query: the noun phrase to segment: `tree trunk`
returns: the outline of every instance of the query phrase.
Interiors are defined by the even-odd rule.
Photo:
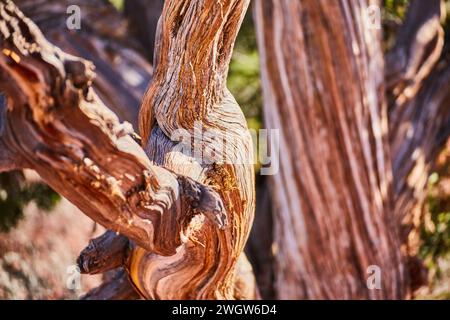
[[[267,128],[280,129],[280,147],[283,152],[280,162],[280,173],[272,177],[275,202],[274,206],[275,276],[275,289],[278,298],[300,299],[399,298],[409,297],[415,281],[410,274],[410,260],[406,254],[404,230],[400,223],[411,203],[417,203],[425,186],[424,179],[414,192],[401,192],[403,185],[413,186],[410,181],[419,175],[426,178],[435,151],[448,132],[448,64],[436,64],[442,48],[442,31],[439,25],[440,10],[439,1],[434,1],[427,10],[416,8],[423,1],[412,1],[408,21],[414,21],[413,34],[399,32],[396,50],[402,46],[415,45],[402,60],[389,58],[387,69],[393,72],[392,61],[401,64],[396,73],[387,72],[389,88],[385,88],[384,60],[380,39],[380,30],[371,26],[366,15],[369,5],[378,3],[373,1],[269,1],[258,0],[254,11],[261,57],[265,118]],[[398,112],[402,116],[401,123],[413,119],[415,128],[413,138],[406,139],[388,124],[387,94],[389,98],[389,117]],[[402,114],[393,102],[391,92],[397,94],[409,86],[409,95],[415,90],[420,93],[403,100],[410,111]],[[424,153],[420,161],[406,159],[417,149]],[[370,286],[373,276],[378,276],[381,281],[379,290]],[[433,69],[437,69],[429,84],[422,82]],[[399,85],[402,80],[408,80],[406,86]],[[420,60],[415,59],[414,54],[423,55]]]
[[[5,167],[12,156],[20,163],[37,171],[46,182],[97,222],[129,239],[131,248],[123,262],[133,286],[141,296],[151,299],[169,299],[254,298],[257,292],[250,266],[242,252],[253,220],[254,202],[254,183],[251,138],[242,112],[225,86],[229,62],[236,35],[248,5],[246,0],[180,2],[165,1],[160,31],[155,78],[144,98],[140,125],[144,139],[145,153],[133,139],[131,128],[120,123],[115,115],[105,107],[92,88],[93,77],[92,64],[64,53],[47,42],[37,27],[20,12],[11,1],[1,0],[0,5],[0,21],[1,27],[0,87],[8,96],[7,108],[1,115],[2,130],[0,140],[7,150],[0,155]],[[186,141],[175,140],[176,129],[182,129],[193,134],[196,120],[203,126],[203,132],[211,129],[227,148],[222,148],[218,141],[203,137],[193,149],[202,152],[200,159],[187,153]],[[87,255],[80,259],[88,269],[92,264]],[[109,254],[109,250],[98,250],[98,255]],[[115,259],[110,268],[119,266]],[[105,290],[107,296],[112,290]]]

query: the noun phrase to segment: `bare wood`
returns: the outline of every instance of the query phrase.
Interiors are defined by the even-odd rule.
[[[378,1],[317,1],[261,0],[254,3],[261,60],[266,124],[268,128],[280,129],[280,147],[283,151],[278,175],[273,176],[273,188],[275,195],[275,285],[278,298],[300,299],[401,298],[408,294],[408,281],[397,228],[392,218],[392,174],[387,137],[387,113],[384,92],[384,66],[379,30],[369,28],[362,14],[369,3],[377,5]],[[381,290],[369,290],[366,283],[368,268],[371,264],[379,267],[383,277]]]
[[[108,230],[103,235],[91,240],[89,244],[80,254],[77,260],[77,263],[81,271],[81,273],[94,274],[102,273],[125,265],[129,254],[129,239],[110,230]]]
[[[46,182],[71,200],[96,221],[129,237],[144,248],[162,254],[172,254],[181,243],[181,233],[193,215],[193,209],[189,203],[192,197],[183,196],[195,192],[199,201],[194,207],[199,214],[207,207],[221,213],[221,202],[212,189],[192,181],[188,178],[176,175],[165,169],[152,165],[143,151],[129,135],[128,128],[119,123],[116,116],[105,107],[90,88],[93,75],[92,66],[88,62],[63,53],[47,42],[37,28],[30,20],[26,20],[10,1],[4,1],[0,4],[1,24],[9,27],[10,32],[2,28],[1,87],[10,96],[16,97],[9,100],[3,140],[8,149],[26,156],[32,166]],[[174,231],[179,234],[168,236]],[[25,22],[17,25],[18,20]]]
[[[229,132],[238,141],[231,154],[226,154],[231,160],[230,164],[211,163],[204,165],[172,149],[177,145],[151,121],[147,130],[150,134],[146,148],[151,162],[130,136],[131,130],[118,122],[117,118],[99,100],[92,89],[92,66],[85,61],[68,55],[49,44],[31,21],[24,18],[10,1],[0,1],[1,23],[10,29],[3,29],[2,45],[3,53],[0,59],[0,85],[7,94],[16,98],[8,103],[6,144],[8,149],[16,151],[30,159],[30,164],[46,182],[74,203],[94,220],[132,240],[132,251],[127,268],[134,285],[144,297],[154,299],[233,298],[237,262],[240,257],[252,223],[254,206],[254,190],[251,142],[242,113],[222,80],[214,107],[204,106],[215,111],[208,114],[206,125],[217,129],[222,136]],[[225,58],[231,55],[232,44],[249,1],[224,1],[226,9],[233,2],[233,14],[220,16],[226,26],[212,29],[212,35],[226,32],[234,36],[224,42],[228,45],[223,51]],[[217,2],[208,1],[206,8],[214,8],[215,18],[220,12]],[[210,79],[227,78],[225,66]],[[166,1],[167,11],[174,6],[174,1]],[[202,143],[201,150],[207,150],[207,143]],[[181,165],[174,160],[184,160]]]
[[[14,0],[15,4],[23,11],[25,15],[35,22],[48,40],[54,45],[66,52],[93,62],[96,68],[96,75],[92,85],[95,91],[103,102],[118,116],[121,121],[128,121],[137,129],[137,120],[141,99],[150,81],[153,70],[151,65],[141,53],[146,48],[141,48],[138,42],[131,36],[131,31],[127,19],[115,9],[109,1],[97,0]],[[79,30],[69,30],[66,25],[68,17],[67,10],[72,5],[77,5],[81,10],[81,25]],[[154,32],[149,29],[146,33],[150,38]],[[156,1],[148,1],[153,4]]]
[[[200,1],[167,1],[164,6],[161,22],[161,42],[155,57],[158,62],[152,83],[146,94],[140,113],[140,132],[145,142],[150,134],[151,125],[155,120],[166,135],[170,137],[173,131],[182,128],[191,131],[194,121],[202,121],[204,125],[208,125],[207,113],[220,104],[226,94],[226,79],[235,39],[249,2],[248,0],[229,0],[220,2],[209,0]]]
[[[133,281],[142,292],[150,293],[152,298],[164,297],[171,299],[187,298],[228,299],[234,296],[236,265],[242,253],[253,220],[254,204],[254,179],[252,161],[252,143],[242,111],[226,87],[226,77],[234,41],[248,5],[246,0],[229,0],[220,2],[209,0],[197,1],[166,1],[157,34],[156,68],[153,81],[144,98],[140,114],[140,130],[150,158],[157,164],[189,176],[213,187],[221,196],[227,209],[229,228],[219,232],[208,224],[196,229],[195,236],[174,256],[166,262],[177,265],[177,271],[185,280],[181,283],[171,281],[174,275],[160,272],[158,277],[155,271],[161,258],[136,249],[131,256],[131,272]],[[213,141],[203,138],[197,148],[202,152],[203,161],[190,154],[173,150],[191,148],[173,138],[174,133],[182,129],[191,135],[197,122],[201,124],[201,131],[214,130],[215,139],[220,140],[232,147],[232,151],[215,150],[216,157],[222,159],[217,162],[210,158],[215,145]],[[150,290],[162,277],[167,285],[164,290]],[[177,293],[178,287],[188,287],[187,292]]]

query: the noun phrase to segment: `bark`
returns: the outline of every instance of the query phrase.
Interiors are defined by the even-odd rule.
[[[411,231],[412,224],[418,225],[418,214],[425,198],[426,182],[436,155],[450,134],[449,87],[449,55],[444,48],[444,33],[440,24],[442,13],[441,1],[426,1],[411,1],[405,22],[398,32],[395,45],[383,59],[377,30],[366,26],[362,10],[374,2],[354,1],[350,7],[345,1],[318,2],[258,1],[255,10],[262,64],[266,123],[268,128],[281,128],[281,150],[290,150],[280,161],[280,174],[272,179],[275,196],[275,243],[277,248],[275,278],[278,298],[404,298],[425,281],[423,266],[417,256],[417,239]],[[366,267],[371,264],[381,267],[382,290],[368,290],[366,286]],[[297,273],[293,265],[301,266]],[[383,87],[383,76],[387,85]]]
[[[190,285],[201,289],[197,296],[207,298],[227,298],[233,295],[229,283],[233,282],[234,269],[247,239],[253,219],[254,205],[254,176],[252,162],[252,143],[242,111],[226,87],[226,78],[234,42],[249,1],[233,0],[220,3],[213,1],[185,2],[166,1],[157,35],[154,79],[144,98],[140,113],[140,131],[150,157],[155,163],[181,173],[187,174],[213,186],[221,196],[227,209],[229,227],[223,233],[208,225],[203,231],[197,234],[195,241],[203,245],[184,247],[174,261],[198,261],[194,263],[179,265],[179,272],[183,273]],[[197,145],[196,150],[202,155],[200,160],[190,146],[191,139],[177,144],[169,139],[181,131],[189,134]],[[153,265],[155,257],[135,252],[132,256],[136,270],[142,263]],[[196,126],[201,123],[200,132],[213,131],[214,138],[203,136],[201,140],[196,138]],[[145,288],[154,281],[145,273],[137,286]],[[176,145],[188,152],[168,153]],[[208,294],[208,288],[218,287],[215,295]],[[214,141],[222,141],[226,148],[217,147]],[[169,292],[177,291],[178,287],[172,286]],[[255,292],[250,289],[239,292]],[[201,257],[210,257],[206,261]],[[204,276],[198,277],[198,272]]]
[[[97,238],[91,240],[89,244],[80,254],[77,260],[77,263],[82,273],[93,274],[103,273],[105,272],[125,265],[129,254],[129,246],[130,244],[128,238],[109,230]]]
[[[278,298],[302,299],[397,298],[405,297],[409,291],[404,257],[401,251],[397,225],[393,219],[392,174],[388,142],[387,110],[384,93],[384,66],[379,30],[368,27],[362,15],[367,5],[366,1],[354,1],[350,4],[346,1],[256,1],[255,12],[261,60],[266,124],[268,128],[280,129],[280,172],[272,178],[275,201],[275,285]],[[371,265],[381,268],[381,290],[369,290],[366,282]]]
[[[133,284],[143,297],[154,299],[175,298],[179,299],[234,298],[235,286],[240,285],[236,298],[251,298],[241,293],[255,294],[255,290],[242,289],[242,284],[253,288],[255,283],[242,282],[245,272],[236,276],[236,266],[239,259],[239,270],[249,271],[241,254],[252,223],[254,207],[254,190],[251,142],[241,110],[225,86],[227,69],[235,38],[249,2],[243,0],[190,2],[166,1],[163,14],[159,62],[155,78],[144,99],[141,115],[141,122],[147,154],[132,140],[130,128],[120,123],[115,115],[108,110],[92,89],[93,74],[91,63],[69,55],[50,44],[32,22],[24,17],[11,1],[2,0],[0,4],[1,45],[3,53],[0,58],[0,87],[8,96],[7,112],[4,116],[5,129],[1,137],[8,149],[20,155],[53,188],[78,206],[83,212],[102,225],[127,237],[132,241],[132,250],[126,267]],[[172,131],[181,128],[193,132],[194,120],[200,120],[205,128],[216,129],[219,138],[229,139],[232,149],[221,155],[231,161],[226,163],[214,160],[207,163],[178,151],[181,144],[170,140]],[[200,148],[206,159],[212,160],[208,151],[219,149],[212,141],[200,141]]]

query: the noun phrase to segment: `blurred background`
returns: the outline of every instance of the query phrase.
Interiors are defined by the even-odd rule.
[[[87,244],[89,239],[100,234],[103,229],[80,212],[72,205],[44,184],[33,171],[0,173],[0,299],[74,299],[99,283],[100,277],[82,276],[81,288],[73,290],[67,288],[66,283],[70,273],[68,268],[75,263],[77,255]],[[154,34],[159,11],[162,7],[162,1],[155,1],[152,10],[144,11],[140,1],[87,1],[15,1],[23,11],[35,21],[51,41],[66,51],[94,61],[98,75],[95,83],[96,89],[109,106],[124,120],[131,122],[135,128],[140,99],[151,77]],[[420,249],[419,256],[424,260],[429,272],[429,286],[420,289],[418,298],[450,299],[450,140],[438,158],[435,171],[429,176],[427,201],[422,213],[419,233]],[[249,10],[238,37],[229,71],[228,86],[245,113],[250,128],[259,129],[263,127],[262,110],[262,97],[258,54],[254,24]],[[252,235],[247,249],[255,270],[264,297],[273,297],[270,285],[273,275],[266,261],[270,260],[270,236],[266,239],[256,238]],[[405,17],[408,0],[385,0],[383,8],[384,47],[387,51],[393,44],[393,35]],[[264,177],[257,174],[257,216],[254,227],[271,222],[270,211],[270,197]],[[82,29],[69,31],[65,26],[66,8],[69,3],[79,4],[82,9]],[[263,246],[268,255],[263,259],[252,257],[252,251],[259,250]],[[445,29],[450,27],[450,14],[446,14]],[[142,15],[147,15],[145,25],[140,24]],[[450,13],[450,1],[446,1],[446,10]],[[130,106],[124,111],[123,105]]]

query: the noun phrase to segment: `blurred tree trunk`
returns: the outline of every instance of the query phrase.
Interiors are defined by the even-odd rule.
[[[381,46],[381,33],[368,13],[369,4],[380,5],[375,1],[313,1],[257,0],[254,12],[261,58],[265,119],[267,128],[280,129],[280,172],[271,178],[274,194],[274,217],[275,291],[278,298],[301,299],[317,299],[382,298],[393,299],[410,297],[414,287],[420,283],[418,266],[410,256],[407,238],[411,227],[402,225],[412,208],[421,204],[427,176],[436,151],[449,133],[449,69],[447,56],[442,53],[443,33],[439,23],[441,14],[439,1],[412,1],[403,31],[399,31],[396,45],[385,61]],[[375,271],[380,271],[380,288],[368,289]],[[389,84],[385,88],[385,76]]]
[[[154,56],[154,50],[156,31],[158,23],[162,10],[164,4],[164,0],[126,0],[124,4],[124,13],[128,20],[129,24],[130,30],[134,35],[135,39],[137,39],[142,46],[145,53],[145,57],[152,63]]]

